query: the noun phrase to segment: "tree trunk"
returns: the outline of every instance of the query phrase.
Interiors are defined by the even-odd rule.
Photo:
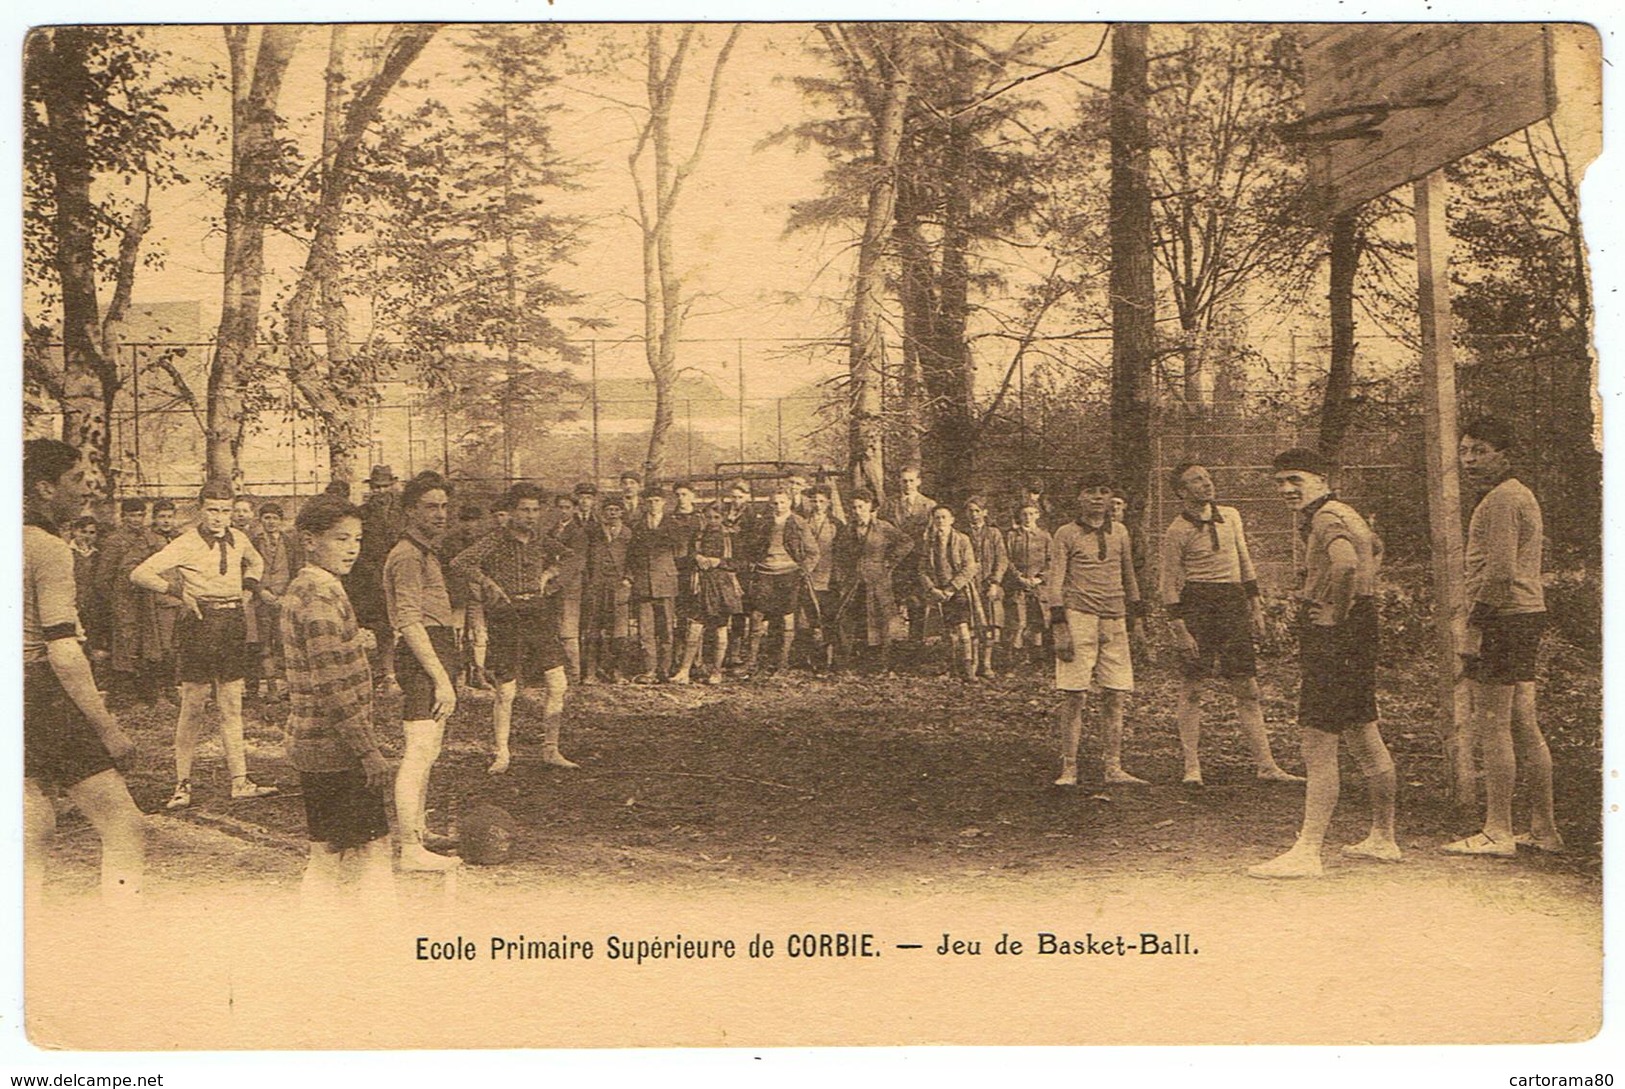
[[[874,128],[872,173],[864,231],[859,245],[849,325],[849,457],[853,486],[867,488],[883,501],[885,495],[884,422],[880,400],[884,351],[882,326],[885,282],[884,258],[890,240],[897,190],[898,159],[912,78],[912,30],[905,26],[897,29]]]
[[[931,410],[926,459],[936,496],[943,501],[956,503],[968,496],[976,459],[978,432],[975,405],[975,372],[967,337],[969,302],[970,184],[969,172],[975,137],[966,118],[955,112],[948,117],[944,153],[944,186],[937,303],[931,347],[924,356],[926,384]],[[948,56],[947,100],[951,105],[972,99],[971,70],[962,49],[953,49]]]
[[[346,107],[348,28],[342,24],[332,27],[326,73],[320,187],[313,238],[307,259],[287,308],[288,349],[293,382],[302,399],[320,422],[327,446],[330,480],[355,480],[358,454],[369,447],[365,414],[360,410],[371,394],[372,373],[360,368],[350,341],[347,304],[343,292],[338,241],[343,225],[343,209],[356,177],[356,163],[363,135],[376,119],[383,100],[439,28],[428,24],[394,29],[376,73],[358,85],[355,96]],[[325,369],[309,341],[315,306],[325,335]]]
[[[895,247],[900,265],[899,294],[903,312],[902,368],[898,389],[898,402],[889,413],[895,421],[891,451],[900,467],[921,466],[924,461],[923,439],[929,432],[925,403],[927,395],[924,357],[936,343],[936,303],[931,253],[919,227],[926,211],[918,206],[913,186],[906,176],[898,176],[894,220]]]
[[[1353,407],[1351,396],[1355,347],[1354,288],[1363,240],[1358,227],[1358,209],[1335,216],[1331,225],[1329,261],[1330,265],[1329,307],[1331,331],[1330,365],[1324,393],[1318,445],[1322,455],[1335,464],[1339,459],[1345,435],[1351,422]]]
[[[90,464],[94,494],[107,494],[111,458],[109,421],[117,380],[115,362],[104,357],[101,348],[102,335],[96,277],[96,216],[91,197],[91,158],[88,146],[88,101],[91,93],[88,57],[90,42],[85,29],[66,27],[37,33],[50,36],[35,63],[49,64],[52,77],[44,81],[48,153],[54,187],[55,265],[62,293],[64,366],[60,381],[63,440],[83,450]]]
[[[263,237],[273,193],[273,176],[280,152],[277,136],[276,105],[285,71],[303,27],[273,24],[262,28],[256,57],[250,62],[248,46],[250,27],[225,27],[229,58],[232,104],[231,171],[226,188],[222,311],[215,352],[208,378],[205,475],[210,478],[236,479],[244,421],[243,387],[257,354],[257,334],[263,275]]]
[[[663,49],[663,27],[657,24],[647,29],[646,86],[650,116],[628,161],[638,193],[639,221],[643,234],[645,342],[646,358],[655,387],[655,407],[644,465],[647,480],[659,479],[664,470],[670,433],[674,420],[674,395],[678,373],[677,352],[683,317],[682,279],[677,272],[673,225],[683,185],[700,160],[718,104],[722,74],[742,29],[736,23],[716,55],[711,71],[707,100],[694,144],[681,161],[676,158],[671,129],[672,113],[694,27],[685,28],[669,59]],[[653,156],[653,195],[647,194],[637,165],[646,147]]]
[[[1152,207],[1147,175],[1149,140],[1147,117],[1148,83],[1147,26],[1123,22],[1113,27],[1110,126],[1110,244],[1112,260],[1109,284],[1113,332],[1112,347],[1111,444],[1113,470],[1121,487],[1143,504],[1149,493],[1152,452],[1150,400],[1150,376],[1155,354],[1155,287],[1152,263]],[[1143,515],[1138,539],[1145,539]]]
[[[655,406],[644,464],[645,479],[656,479],[663,470],[673,416],[672,395],[676,382],[676,343],[681,331],[681,284],[675,273],[671,217],[667,201],[673,182],[673,172],[670,123],[676,81],[689,38],[686,33],[670,68],[664,66],[661,26],[652,26],[648,32],[647,84],[650,110],[649,137],[653,155],[655,210],[654,222],[644,224],[645,339],[646,357],[654,383]]]

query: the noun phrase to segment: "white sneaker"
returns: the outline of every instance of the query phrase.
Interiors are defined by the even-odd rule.
[[[191,781],[187,779],[178,782],[173,793],[164,805],[167,810],[177,810],[186,808],[191,805]]]
[[[277,786],[260,786],[249,779],[244,778],[233,782],[230,795],[232,800],[250,800],[275,795],[280,792]]]
[[[456,869],[463,864],[461,859],[453,856],[437,854],[428,850],[419,843],[402,844],[398,868],[403,872],[443,872]]]

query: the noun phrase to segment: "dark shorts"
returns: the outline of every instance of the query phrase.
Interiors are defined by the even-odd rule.
[[[1546,613],[1536,613],[1496,615],[1480,625],[1482,637],[1479,655],[1466,661],[1464,672],[1466,677],[1479,683],[1493,685],[1508,685],[1535,680],[1540,639],[1546,623]]]
[[[176,622],[176,677],[182,683],[232,682],[244,679],[247,653],[245,613],[241,607],[220,609],[203,607],[201,620],[188,610],[182,610]]]
[[[1187,630],[1197,642],[1197,655],[1183,663],[1184,676],[1191,678],[1214,676],[1226,678],[1245,678],[1256,676],[1256,661],[1252,636],[1249,600],[1244,587],[1238,583],[1186,583],[1181,592],[1182,615]]]
[[[942,617],[945,625],[954,626],[973,623],[975,612],[971,595],[968,590],[961,590],[952,597],[941,603]]]
[[[540,600],[504,606],[486,605],[488,640],[486,663],[487,673],[495,683],[502,684],[517,680],[527,685],[539,684],[547,671],[564,666],[566,659],[558,634],[557,602],[546,606]]]
[[[792,615],[797,611],[804,575],[800,569],[779,573],[756,572],[752,574],[748,611],[766,617],[780,617]]]
[[[368,788],[363,771],[358,768],[329,772],[300,772],[300,780],[306,815],[308,839],[341,850],[356,848],[388,836],[390,831],[382,789]]]
[[[1340,732],[1377,720],[1376,669],[1379,640],[1378,619],[1374,600],[1368,597],[1357,599],[1342,623],[1329,627],[1313,625],[1305,618],[1299,624],[1299,648],[1301,679],[1299,710],[1300,725],[1328,732]]]
[[[402,719],[407,722],[428,720],[433,717],[434,697],[434,682],[414,653],[402,640],[398,646],[396,666],[397,679],[403,693],[402,704]],[[426,627],[431,644],[448,676],[456,677],[458,657],[455,631],[451,627]]]
[[[46,784],[67,788],[114,767],[113,761],[95,728],[62,686],[55,672],[47,662],[27,663],[24,669],[24,776]]]

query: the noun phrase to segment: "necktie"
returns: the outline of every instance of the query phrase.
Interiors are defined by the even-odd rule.
[[[1184,517],[1200,531],[1205,526],[1209,533],[1212,550],[1217,553],[1220,549],[1219,533],[1217,526],[1223,519],[1216,507],[1209,507],[1209,517],[1205,519],[1198,516],[1191,515],[1188,511],[1184,513]]]
[[[228,547],[229,531],[221,535],[215,539],[219,546],[220,557],[219,562],[219,574],[223,576],[228,572]]]

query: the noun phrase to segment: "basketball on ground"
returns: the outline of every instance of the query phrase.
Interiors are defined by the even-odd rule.
[[[519,823],[505,810],[498,806],[488,803],[477,806],[459,819],[460,854],[466,861],[481,865],[496,865],[510,861],[514,854],[519,836]]]

